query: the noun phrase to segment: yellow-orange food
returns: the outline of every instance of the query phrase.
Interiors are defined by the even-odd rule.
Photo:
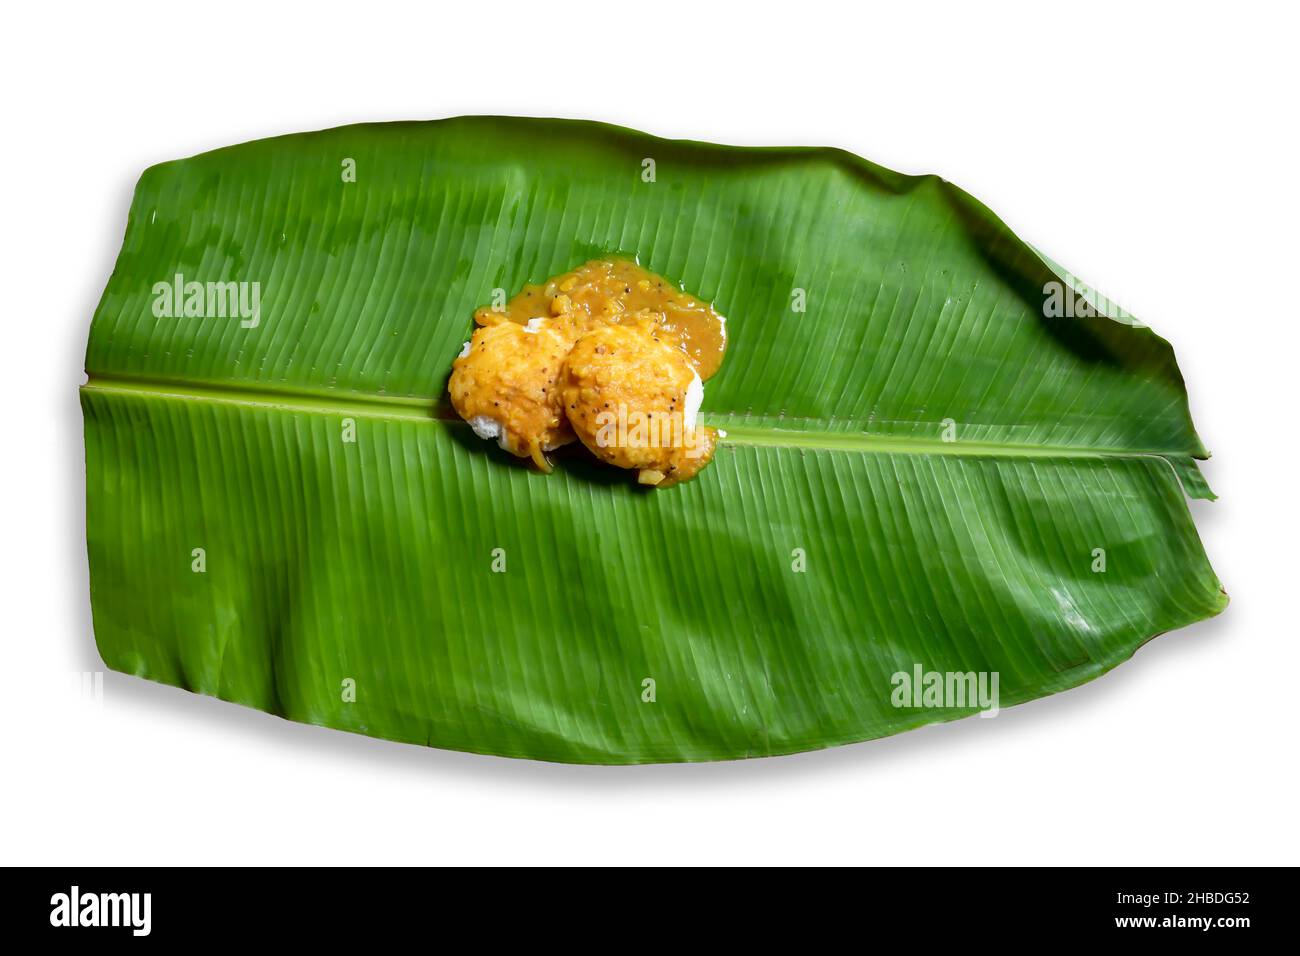
[[[543,453],[573,441],[574,435],[563,410],[557,383],[573,338],[541,322],[528,326],[505,322],[477,329],[461,354],[454,362],[448,390],[454,407],[482,438],[496,438],[502,448],[517,456],[531,458],[544,470],[550,470]]]
[[[484,306],[475,312],[475,322],[484,326],[504,319],[522,324],[541,316],[561,317],[581,333],[604,325],[643,320],[650,315],[661,339],[679,346],[685,351],[704,381],[710,378],[721,365],[727,341],[725,320],[712,306],[684,292],[665,279],[624,258],[597,259],[539,285],[527,285],[499,310]]]
[[[695,419],[702,393],[697,374],[683,352],[636,328],[611,324],[591,331],[578,339],[565,364],[561,387],[564,409],[577,436],[597,457],[619,467],[637,470],[640,483],[661,486],[693,477],[711,458],[717,441],[714,429],[697,427]]]
[[[539,285],[528,285],[505,304],[477,309],[474,320],[480,327],[454,363],[449,389],[454,407],[482,438],[496,438],[504,449],[550,470],[544,453],[579,437],[599,458],[617,466],[637,470],[640,483],[662,487],[693,476],[711,459],[718,437],[712,429],[696,427],[695,418],[703,392],[702,381],[718,371],[727,343],[725,320],[713,308],[629,260],[597,259]]]

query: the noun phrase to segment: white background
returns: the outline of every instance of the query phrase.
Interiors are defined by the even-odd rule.
[[[175,3],[8,6],[3,62],[3,346],[0,722],[0,863],[313,863],[1300,863],[1297,833],[1297,428],[1298,81],[1295,16],[1255,5],[1085,3],[1075,9],[974,4],[736,4],[734,13],[696,2],[385,5],[370,1],[337,5],[213,4],[203,11]],[[436,118],[470,112],[599,118],[662,135],[740,144],[832,144],[905,172],[938,172],[982,198],[1023,236],[1171,339],[1177,350],[1199,431],[1216,457],[1204,469],[1221,500],[1191,504],[1208,552],[1233,601],[1223,616],[1158,639],[1113,673],[1075,690],[1001,713],[826,752],[727,764],[615,768],[562,766],[428,750],[309,727],[109,672],[98,708],[72,689],[77,672],[102,670],[90,629],[84,539],[84,464],[77,393],[89,320],[117,253],[135,178],[149,164],[257,137],[368,120]]]

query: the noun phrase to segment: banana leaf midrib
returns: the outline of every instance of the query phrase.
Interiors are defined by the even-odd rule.
[[[983,457],[1029,458],[1080,458],[1155,457],[1165,460],[1195,458],[1192,450],[1042,445],[1007,442],[927,440],[866,433],[793,429],[737,424],[734,419],[745,417],[743,413],[701,413],[700,422],[725,429],[722,444],[848,452]],[[95,374],[81,387],[87,390],[281,409],[321,414],[342,414],[374,418],[422,421],[446,425],[468,427],[444,400],[354,392],[326,394],[308,390],[207,384]]]

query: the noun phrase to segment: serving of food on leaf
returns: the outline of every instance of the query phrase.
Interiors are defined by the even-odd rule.
[[[551,471],[545,453],[577,440],[608,464],[635,471],[640,484],[664,487],[694,476],[711,459],[717,436],[713,429],[696,425],[705,378],[719,370],[726,344],[725,320],[715,310],[631,261],[610,258],[591,262],[538,286],[528,286],[501,308],[483,307],[474,314],[479,327],[455,360],[449,386],[453,406],[481,438],[496,440],[505,451],[533,461],[542,471]]]

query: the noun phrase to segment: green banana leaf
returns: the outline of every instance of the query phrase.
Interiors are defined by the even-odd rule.
[[[90,329],[83,391],[91,593],[96,642],[108,667],[311,723],[443,748],[589,764],[703,760],[780,754],[858,741],[990,709],[986,700],[912,696],[931,674],[995,677],[1002,708],[1087,682],[1127,659],[1150,637],[1218,613],[1227,600],[1199,542],[1184,495],[1211,496],[1193,460],[1204,457],[1170,345],[1015,237],[988,209],[941,178],[902,176],[836,149],[748,149],[662,139],[589,122],[474,117],[432,122],[357,126],[250,143],[147,169],[136,188],[123,247]],[[631,256],[717,306],[729,319],[728,357],[706,391],[702,419],[727,431],[714,462],[694,481],[655,492],[573,450],[546,477],[476,438],[445,403],[445,383],[476,306],[610,252]],[[244,283],[245,304],[189,317],[161,289],[179,283]]]

